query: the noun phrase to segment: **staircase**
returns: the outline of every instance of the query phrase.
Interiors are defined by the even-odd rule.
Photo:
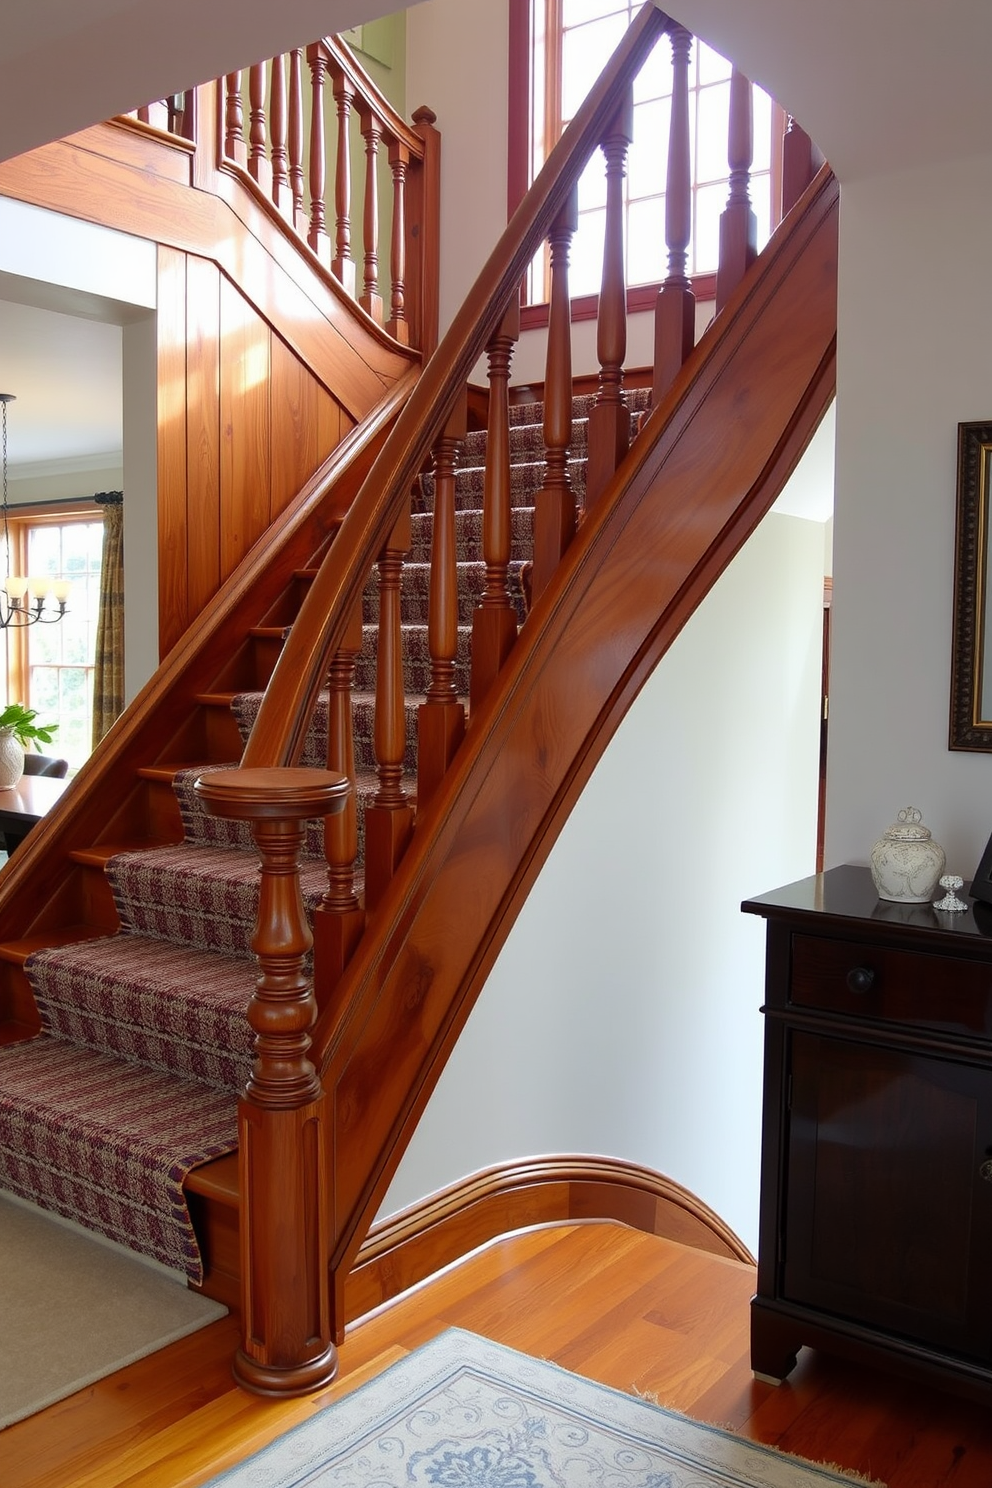
[[[42,1022],[42,1036],[0,1049],[0,1186],[81,1223],[184,1273],[195,1287],[204,1284],[204,1262],[182,1189],[191,1170],[237,1148],[237,1102],[251,1067],[250,1031],[245,1015],[258,973],[250,945],[258,908],[258,860],[248,824],[208,816],[193,788],[203,769],[178,770],[172,784],[183,828],[182,842],[112,855],[104,867],[120,924],[120,933],[34,951],[24,965]],[[412,546],[404,573],[402,618],[406,664],[406,783],[416,790],[417,710],[430,683],[427,601],[433,522],[431,478],[424,477],[421,509],[412,515]],[[471,613],[486,581],[478,558],[487,433],[475,430],[465,441],[455,484],[460,582],[458,689],[467,703]],[[533,502],[543,477],[543,407],[530,403],[512,411],[513,556],[510,564],[520,624],[526,614],[525,577],[532,560]],[[374,579],[363,595],[363,643],[356,667],[354,702],[357,794],[368,800],[377,787],[373,737],[378,600]],[[300,876],[310,921],[327,885],[320,824],[311,823]],[[587,425],[592,397],[576,399],[569,464],[577,497],[583,492]],[[319,767],[327,758],[327,697],[315,712],[302,763]],[[246,741],[264,693],[260,687],[231,695],[228,705]],[[641,389],[630,396],[635,410],[646,410],[650,393]]]
[[[683,345],[692,294],[673,247],[658,313],[660,353],[650,393],[623,394],[623,287],[620,261],[605,254],[599,390],[592,408],[575,409],[568,352],[567,199],[589,156],[604,141],[617,177],[616,119],[635,74],[670,21],[645,6],[513,220],[433,358],[363,425],[264,550],[253,550],[141,698],[5,872],[0,888],[0,986],[8,1014],[0,1065],[30,1104],[8,1101],[0,1114],[4,1183],[166,1257],[221,1297],[239,1275],[244,1340],[235,1373],[261,1392],[301,1393],[329,1379],[345,1319],[344,1282],[412,1132],[509,928],[597,758],[663,652],[783,487],[833,393],[837,185],[821,171],[757,263],[741,269],[722,312],[694,352]],[[218,797],[216,770],[238,761],[222,778],[263,834],[290,841],[295,792],[351,777],[365,810],[308,826],[298,885],[315,927],[313,991],[283,914],[263,905],[255,925],[257,860],[244,823],[206,814],[195,781]],[[543,420],[508,404],[517,289],[525,266],[550,236],[554,274]],[[489,437],[465,439],[448,547],[448,474],[468,377],[489,352]],[[253,928],[265,985],[256,990],[247,951]],[[178,1092],[183,1122],[162,1114],[165,1085]],[[595,480],[584,491],[583,415]],[[9,1042],[36,1029],[39,1008],[50,1031],[29,1042]],[[242,1092],[252,1028],[257,1034],[251,1075]],[[241,1185],[228,1155],[239,1141]]]

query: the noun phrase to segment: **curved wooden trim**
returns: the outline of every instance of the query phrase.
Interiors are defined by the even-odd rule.
[[[489,1241],[516,1230],[569,1221],[611,1220],[715,1254],[754,1265],[754,1257],[736,1234],[701,1199],[673,1180],[642,1165],[606,1157],[567,1154],[542,1156],[496,1165],[474,1173],[373,1225],[345,1284],[345,1318],[349,1323]]]
[[[832,385],[836,300],[837,186],[825,171],[691,356],[570,548],[560,569],[537,603],[501,676],[470,725],[465,745],[426,810],[408,855],[377,911],[375,937],[366,937],[338,990],[343,1017],[318,1023],[313,1044],[334,1106],[336,1157],[332,1179],[339,1287],[489,970],[577,794],[631,701],[688,617],[772,503],[818,422]]]

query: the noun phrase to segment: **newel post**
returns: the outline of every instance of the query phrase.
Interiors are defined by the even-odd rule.
[[[246,768],[219,772],[201,779],[195,788],[213,814],[250,821],[262,861],[258,918],[252,943],[260,971],[247,1016],[254,1035],[254,1064],[239,1106],[241,1233],[242,1342],[233,1364],[236,1381],[254,1393],[284,1396],[305,1394],[331,1381],[337,1371],[329,1288],[330,1245],[324,1095],[319,1077],[308,1056],[316,1006],[305,958],[312,945],[299,883],[299,859],[307,820],[343,810],[351,786],[344,777],[324,770]]]

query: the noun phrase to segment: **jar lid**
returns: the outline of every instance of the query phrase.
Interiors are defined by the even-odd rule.
[[[916,807],[908,807],[899,811],[897,821],[890,826],[884,834],[887,839],[906,842],[929,840],[932,832],[922,824],[922,813]]]

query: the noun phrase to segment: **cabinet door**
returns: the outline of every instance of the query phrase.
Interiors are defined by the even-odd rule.
[[[788,1127],[786,1222],[782,1276],[783,1297],[848,1319],[985,1361],[992,1357],[992,1186],[981,1170],[992,1151],[992,1072],[950,1060],[796,1032],[791,1038],[791,1105]]]

